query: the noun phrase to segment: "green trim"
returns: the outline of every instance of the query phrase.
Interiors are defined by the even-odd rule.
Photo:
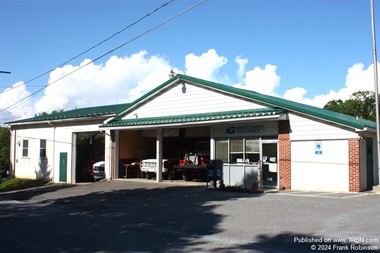
[[[171,116],[161,117],[141,118],[121,120],[113,120],[108,123],[103,125],[102,127],[115,127],[138,126],[166,125],[170,124],[192,123],[212,121],[219,120],[236,119],[240,119],[256,117],[261,117],[279,115],[286,112],[281,109],[277,109],[263,108],[265,109],[245,110],[234,111],[220,112],[209,113],[195,114],[185,115]]]
[[[75,119],[93,117],[93,118],[105,116],[113,116],[124,110],[129,104],[118,104],[116,105],[109,105],[93,107],[84,108],[76,109],[68,111],[46,115],[33,117],[33,118],[24,119],[5,123],[5,124],[28,123],[32,123],[46,121],[62,120]]]

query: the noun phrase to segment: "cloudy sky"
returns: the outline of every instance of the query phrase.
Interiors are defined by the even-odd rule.
[[[202,1],[198,0],[108,0],[64,0],[60,1],[42,0],[27,1],[19,0],[1,0],[0,21],[2,25],[0,47],[0,70],[13,72],[0,75],[0,123],[33,116],[39,112],[50,112],[57,109],[67,110],[84,107],[130,102],[167,80],[171,69],[179,73],[276,96],[320,107],[333,99],[346,99],[354,92],[360,90],[373,90],[373,67],[370,0],[209,0],[146,34],[145,33],[163,22]],[[96,45],[86,53],[80,54]],[[110,40],[104,40],[115,34]]]

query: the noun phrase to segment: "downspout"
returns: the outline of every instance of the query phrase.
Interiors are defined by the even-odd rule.
[[[55,154],[56,156],[55,151],[55,131],[56,129],[54,124],[52,124],[49,120],[48,125],[49,125],[53,127],[53,157],[52,162],[53,166],[52,173],[52,182],[54,182],[55,162]]]

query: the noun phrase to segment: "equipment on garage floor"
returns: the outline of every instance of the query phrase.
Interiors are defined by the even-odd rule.
[[[198,154],[194,153],[186,153],[184,157],[184,159],[180,160],[179,164],[177,165],[173,165],[173,167],[174,171],[181,172],[182,176],[185,181],[191,181],[195,179],[197,180],[206,181],[207,177],[207,167],[206,167],[209,157],[202,156],[198,156]]]

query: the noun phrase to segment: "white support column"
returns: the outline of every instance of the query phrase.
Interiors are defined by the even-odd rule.
[[[119,154],[120,148],[120,130],[115,130],[114,136],[115,140],[114,139],[115,144],[113,147],[112,142],[112,137],[111,140],[111,158],[113,158],[113,165],[111,169],[111,175],[115,175],[113,179],[119,178],[119,160],[120,152]],[[114,171],[114,173],[112,173],[112,168]],[[110,131],[110,136],[112,136],[111,132]]]
[[[212,125],[210,128],[210,160],[216,159],[215,156],[216,156],[215,147],[215,141],[214,132],[214,128]]]
[[[156,161],[157,166],[156,181],[158,182],[162,182],[162,129],[160,128],[156,130],[156,157],[157,163]]]
[[[115,164],[114,168],[117,168],[119,166],[115,163],[118,162],[118,155],[117,150],[119,150],[117,146],[115,150],[113,148],[113,141],[111,135],[111,131],[107,129],[104,133],[105,143],[105,153],[104,155],[106,179],[113,179],[112,176],[113,176],[118,179],[118,171],[117,169],[113,172],[112,170],[113,168],[112,164]],[[115,132],[116,146],[118,142],[118,135],[119,131],[115,131]]]

